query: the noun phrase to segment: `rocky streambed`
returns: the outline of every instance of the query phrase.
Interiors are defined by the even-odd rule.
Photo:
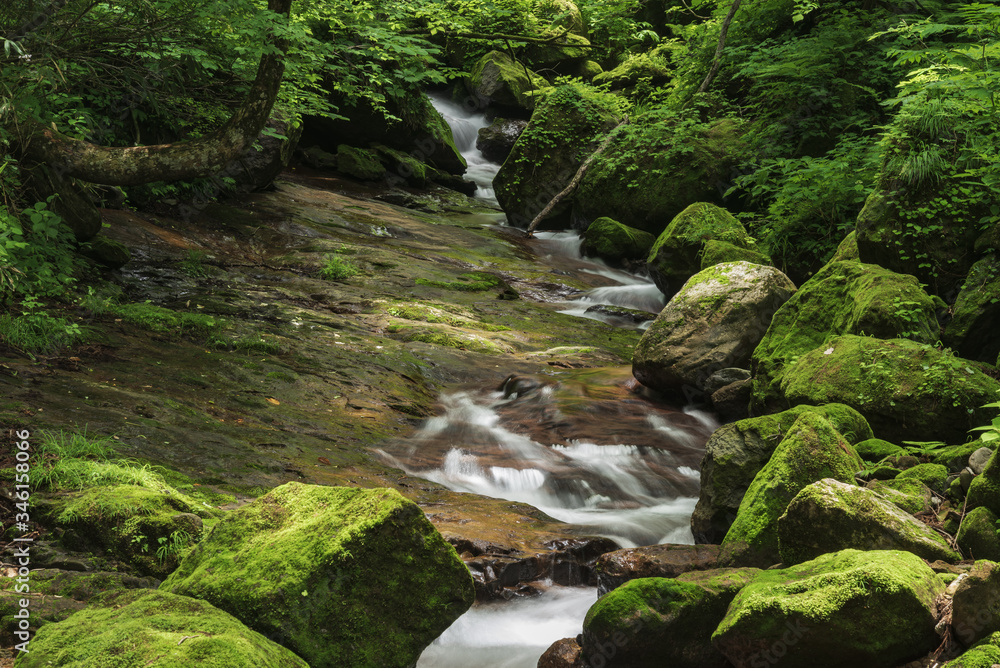
[[[180,215],[105,211],[109,236],[128,246],[134,257],[74,313],[90,334],[88,343],[64,353],[32,359],[8,354],[2,361],[0,421],[8,428],[109,438],[116,454],[153,467],[181,492],[193,494],[206,506],[235,509],[283,483],[393,488],[418,505],[471,569],[479,600],[534,597],[556,586],[549,600],[573,608],[576,627],[586,609],[577,593],[559,594],[558,586],[596,585],[593,565],[599,555],[621,545],[690,540],[688,520],[697,492],[701,448],[713,428],[704,416],[681,413],[637,385],[626,366],[640,335],[632,319],[607,318],[621,326],[562,313],[591,289],[618,285],[620,275],[559,251],[556,241],[532,240],[499,225],[499,211],[452,192],[391,194],[302,169],[287,172],[274,190]],[[47,569],[37,611],[39,621],[58,621],[108,591],[150,586],[170,570],[150,564],[146,580],[122,580],[106,573],[135,571],[135,546],[59,520],[68,492],[39,511],[35,567]],[[328,265],[349,268],[338,277],[322,277]],[[209,528],[216,519],[207,515],[196,523]],[[534,658],[545,648],[532,639]]]

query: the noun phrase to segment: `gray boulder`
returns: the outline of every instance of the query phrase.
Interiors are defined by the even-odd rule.
[[[766,333],[772,316],[795,293],[795,285],[776,268],[743,262],[735,262],[713,266],[692,276],[666,306],[640,340],[633,357],[633,374],[643,385],[673,395],[683,394],[688,401],[695,394],[704,394],[709,377],[722,369],[734,367],[748,368],[752,353]]]

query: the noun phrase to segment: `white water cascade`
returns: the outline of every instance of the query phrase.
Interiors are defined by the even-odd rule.
[[[477,184],[475,196],[492,204],[497,204],[493,187],[493,180],[501,166],[486,159],[476,145],[479,130],[490,125],[484,113],[477,107],[470,111],[464,106],[457,104],[441,94],[431,94],[430,98],[434,107],[444,118],[451,129],[456,147],[465,159],[468,167],[465,176]]]
[[[709,414],[672,410],[619,388],[620,384],[593,386],[585,373],[566,372],[555,379],[548,376],[511,377],[500,391],[458,391],[442,396],[439,415],[428,420],[412,437],[389,444],[381,451],[386,460],[412,475],[432,480],[455,490],[529,503],[552,517],[585,529],[584,534],[607,536],[622,546],[693,542],[689,525],[700,481],[699,467],[705,441],[716,425]],[[593,588],[546,586],[543,594],[534,598],[476,604],[425,651],[417,668],[451,668],[474,665],[490,668],[534,668],[541,653],[555,640],[579,634],[586,611],[597,598]]]
[[[597,258],[584,258],[581,251],[581,238],[576,231],[559,231],[555,232],[538,232],[534,235],[540,242],[542,254],[553,258],[558,256],[573,262],[577,271],[602,277],[615,284],[591,289],[582,295],[566,302],[563,313],[618,324],[622,323],[599,312],[587,310],[596,305],[608,305],[658,314],[666,304],[666,298],[649,277],[630,273],[610,267]]]

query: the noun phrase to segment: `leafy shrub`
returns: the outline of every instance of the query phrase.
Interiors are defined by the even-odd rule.
[[[331,254],[324,257],[324,263],[320,270],[320,276],[326,280],[342,280],[357,275],[358,271],[356,267],[349,261],[335,254]]]

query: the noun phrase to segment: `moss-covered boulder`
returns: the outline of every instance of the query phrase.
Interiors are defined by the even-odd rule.
[[[895,666],[922,655],[941,643],[934,629],[937,617],[936,597],[944,591],[942,580],[917,556],[907,552],[843,550],[787,569],[764,571],[738,593],[712,638],[717,648],[738,667],[776,665],[786,668],[855,668],[859,666]]]
[[[903,339],[882,340],[861,336],[846,335],[832,338],[821,346],[805,354],[783,371],[777,392],[783,405],[837,402],[852,406],[865,416],[877,436],[893,442],[938,440],[946,442],[963,442],[970,428],[989,422],[994,413],[980,406],[1000,399],[1000,382],[984,374],[975,364],[929,345]]]
[[[933,511],[932,500],[933,494],[929,488],[920,481],[915,479],[903,479],[896,478],[888,480],[877,479],[869,481],[865,486],[907,513],[914,515]]]
[[[806,487],[796,495],[777,522],[781,559],[784,564],[795,564],[814,559],[822,555],[850,548],[865,550],[902,550],[911,552],[929,561],[941,560],[951,562],[961,561],[961,556],[952,549],[941,535],[872,490],[832,480],[821,480]]]
[[[952,601],[952,629],[956,637],[964,644],[968,646],[995,633],[1000,633],[1000,564],[993,561],[979,560],[956,587]]]
[[[718,264],[741,261],[763,265],[771,265],[772,261],[767,255],[757,249],[741,247],[726,241],[712,239],[706,242],[702,251],[700,268],[703,270]]]
[[[585,255],[599,258],[613,264],[621,265],[624,261],[645,259],[655,241],[655,237],[647,232],[626,226],[610,218],[602,217],[592,222],[583,233],[581,249]]]
[[[163,590],[207,600],[304,657],[313,668],[380,665],[407,666],[414,664],[421,651],[471,605],[475,594],[470,572],[417,506],[392,489],[339,488],[288,483],[223,518],[162,585]]]
[[[744,262],[736,262],[710,267],[691,277],[660,313],[642,337],[634,352],[632,370],[637,380],[645,386],[690,400],[705,390],[708,379],[721,369],[748,366],[751,354],[767,330],[771,317],[794,292],[796,288],[787,277],[776,268]]]
[[[551,40],[544,43],[538,42],[529,43],[524,49],[524,58],[530,66],[537,69],[550,68],[571,68],[573,64],[590,59],[592,50],[590,41],[582,35],[571,32],[565,33],[564,29],[554,27],[538,37]]]
[[[669,47],[658,47],[646,53],[632,54],[613,69],[602,73],[594,77],[594,85],[609,85],[611,90],[617,90],[634,86],[641,80],[645,80],[652,85],[661,85],[672,77],[674,69],[671,65]]]
[[[859,334],[886,339],[906,337],[925,343],[934,343],[939,336],[934,303],[912,276],[897,274],[877,266],[853,262],[833,262],[828,264],[802,285],[797,293],[774,315],[770,328],[753,355],[754,387],[753,409],[761,412],[783,407],[779,387],[788,366],[799,357],[825,344],[830,337],[845,334]]]
[[[864,418],[856,411],[844,405],[832,404],[818,407],[802,405],[777,414],[745,419],[721,427],[713,433],[707,443],[702,463],[700,496],[692,516],[691,525],[696,543],[720,544],[734,520],[744,497],[755,477],[768,461],[781,440],[800,416],[807,412],[814,412],[831,422],[836,431],[851,443],[871,438],[871,430]]]
[[[361,180],[370,181],[381,180],[386,174],[386,169],[379,159],[378,153],[374,150],[357,148],[344,144],[337,146],[337,170],[341,173]]]
[[[29,600],[31,630],[36,631],[43,626],[61,621],[107,595],[135,589],[156,589],[161,581],[152,577],[138,577],[119,572],[92,572],[63,570],[52,568],[33,568],[30,573],[29,592],[18,592],[15,588],[23,588],[24,583],[13,577],[0,578],[0,645],[7,647],[15,645],[15,631],[19,630],[18,620],[14,616],[21,609],[20,602],[23,598]],[[29,551],[32,564],[41,562],[39,544],[35,543]]]
[[[830,478],[843,482],[853,482],[854,474],[864,466],[850,443],[837,431],[830,421],[813,412],[806,411],[796,420],[775,450],[770,459],[755,477],[740,505],[736,518],[722,542],[726,553],[722,564],[766,567],[780,562],[778,530],[778,520],[784,513],[788,505],[800,491],[815,481]]]
[[[513,60],[508,54],[498,51],[491,51],[480,58],[474,67],[467,83],[467,88],[481,103],[528,110],[534,109],[538,92],[550,86],[547,81],[520,63]]]
[[[643,578],[630,581],[599,599],[589,610],[584,622],[582,657],[586,665],[617,666],[631,668],[671,666],[726,667],[726,659],[711,645],[711,634],[725,615],[728,606],[738,591],[749,583],[759,571],[755,569],[719,569],[685,574],[675,579],[661,578]]]
[[[977,559],[987,559],[1000,562],[1000,537],[996,523],[999,518],[990,509],[982,506],[969,511],[962,520],[961,525],[956,536],[956,540],[960,548],[967,557]]]
[[[200,668],[310,668],[307,663],[291,651],[251,630],[233,616],[203,601],[160,591],[144,591],[122,595],[105,602],[108,607],[92,607],[77,613],[62,622],[44,626],[31,641],[27,653],[20,654],[16,664],[18,668],[97,666],[107,667],[176,666],[196,666]]]
[[[1000,135],[1000,119],[971,111],[966,101],[951,95],[939,96],[924,91],[908,96],[894,115],[887,134],[895,139],[891,150],[885,152],[880,174],[856,222],[857,240],[862,261],[877,264],[898,272],[915,275],[931,292],[947,299],[962,285],[969,270],[977,258],[976,243],[982,232],[981,221],[991,216],[996,197],[991,184],[968,178],[968,168],[983,159],[964,147],[983,142],[995,142]]]
[[[899,446],[882,439],[873,438],[855,444],[855,448],[859,455],[865,460],[871,462],[878,462],[887,457],[893,456],[906,455],[907,451],[903,448]]]
[[[526,228],[552,199],[567,186],[584,160],[598,147],[601,137],[619,123],[619,111],[614,101],[585,87],[568,84],[551,89],[537,105],[529,123],[516,142],[508,158],[502,165],[493,182],[497,198],[511,225]],[[568,198],[552,209],[545,224],[557,228],[571,228]]]
[[[675,216],[658,237],[647,259],[648,267],[652,278],[662,292],[669,296],[679,291],[686,281],[701,270],[701,255],[706,243],[711,240],[720,240],[742,248],[753,248],[755,244],[742,225],[726,210],[708,202],[700,202],[691,205]]]
[[[904,480],[909,479],[918,480],[932,490],[943,495],[947,490],[949,482],[949,472],[947,468],[941,464],[925,463],[908,468],[900,473],[896,478]]]
[[[1000,632],[991,635],[978,643],[955,659],[945,664],[945,668],[989,668],[1000,663]]]
[[[633,118],[615,136],[602,154],[594,159],[581,181],[574,198],[574,215],[588,220],[601,216],[609,216],[627,225],[658,234],[687,207],[698,202],[723,203],[723,197],[716,185],[728,179],[735,163],[744,150],[741,126],[729,118],[700,123],[696,116],[684,118],[663,110],[656,110]],[[726,239],[740,245],[740,238]]]
[[[952,308],[953,318],[946,324],[942,337],[943,342],[963,357],[994,365],[1000,353],[1000,274],[1000,260],[993,254],[976,262],[971,268]]]
[[[859,254],[856,236],[856,232],[852,230],[838,246],[829,262],[854,261],[859,261]]]
[[[436,110],[428,96],[422,93],[410,93],[402,97],[390,97],[385,100],[384,110],[376,109],[366,100],[349,98],[333,93],[330,102],[347,118],[335,120],[327,116],[311,116],[305,118],[301,142],[307,146],[316,145],[327,152],[336,153],[340,144],[361,147],[380,144],[411,154],[422,162],[453,175],[465,174],[466,163],[456,145],[450,128],[441,114]],[[398,120],[387,120],[386,111]],[[327,90],[336,90],[331,86]]]
[[[980,507],[986,507],[996,515],[1000,517],[1000,459],[995,452],[990,458],[982,473],[973,480],[969,488],[966,504],[969,510]]]
[[[184,497],[170,490],[161,491],[134,485],[118,485],[109,487],[97,487],[53,497],[42,511],[48,522],[63,529],[62,542],[71,549],[82,551],[101,551],[140,574],[162,578],[175,569],[188,545],[200,539],[202,532],[202,519],[198,513],[205,515],[205,509],[197,506]]]
[[[579,8],[572,0],[546,0],[535,6],[534,13],[537,18],[548,21],[552,27],[561,28],[571,33],[585,37],[587,36],[586,24]]]

